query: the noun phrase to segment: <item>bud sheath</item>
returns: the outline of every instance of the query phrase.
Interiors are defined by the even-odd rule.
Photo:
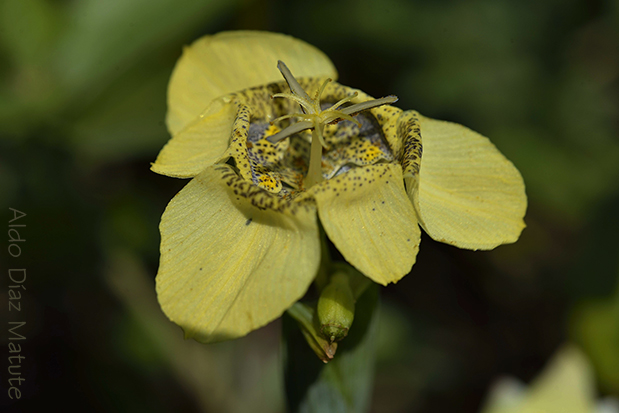
[[[349,283],[348,276],[343,272],[336,272],[331,278],[329,283],[322,291],[317,306],[318,318],[320,326],[320,331],[323,336],[331,342],[338,341],[346,337],[354,319],[354,314],[355,300]]]

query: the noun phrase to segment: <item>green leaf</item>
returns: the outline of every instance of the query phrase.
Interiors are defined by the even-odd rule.
[[[6,0],[0,3],[0,25],[3,29],[0,33],[0,44],[2,52],[6,53],[11,66],[18,66],[24,69],[35,70],[35,66],[44,63],[50,54],[50,50],[60,29],[61,21],[56,4],[45,0]]]
[[[150,156],[154,162],[154,155],[169,138],[164,122],[166,109],[165,100],[165,92],[169,78],[169,67],[158,67],[150,60],[152,70],[146,70],[144,66],[149,63],[147,59],[137,67],[127,72],[105,90],[91,106],[71,125],[70,144],[84,165],[94,165],[103,162],[117,161],[142,156]]]
[[[283,318],[284,364],[286,395],[289,411],[306,413],[317,412],[323,413],[336,412],[364,412],[368,410],[373,382],[376,340],[378,321],[378,287],[373,283],[359,298],[356,304],[355,321],[347,337],[339,343],[335,357],[326,365],[318,359],[305,340],[296,321],[286,313]]]
[[[93,93],[92,89],[107,78],[114,78],[116,73],[122,72],[140,59],[153,53],[161,55],[162,48],[184,37],[193,30],[215,20],[221,13],[236,6],[236,1],[228,2],[221,0],[206,1],[194,0],[131,0],[111,0],[103,2],[96,0],[86,0],[72,3],[68,9],[68,19],[66,31],[58,46],[56,63],[61,82],[69,89],[75,92]]]

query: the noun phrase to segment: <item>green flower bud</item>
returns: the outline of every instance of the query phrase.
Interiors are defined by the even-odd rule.
[[[346,337],[354,319],[354,314],[355,300],[349,283],[348,276],[343,272],[336,272],[331,278],[329,283],[322,291],[318,301],[317,307],[318,319],[320,326],[320,331],[323,336],[331,342],[339,341]]]

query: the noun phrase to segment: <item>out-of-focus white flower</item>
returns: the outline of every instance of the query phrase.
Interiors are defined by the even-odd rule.
[[[619,401],[613,398],[607,398],[596,402],[596,395],[594,375],[591,365],[583,353],[574,346],[568,345],[560,350],[536,379],[528,386],[514,378],[506,377],[498,380],[492,389],[482,413],[619,413]]]

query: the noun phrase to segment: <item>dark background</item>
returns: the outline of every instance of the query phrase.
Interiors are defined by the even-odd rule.
[[[493,381],[506,373],[528,383],[563,343],[577,342],[594,365],[600,395],[619,395],[619,96],[619,5],[616,1],[396,0],[304,1],[156,0],[2,0],[0,6],[0,221],[9,222],[9,206],[27,213],[21,257],[9,257],[6,237],[0,239],[2,306],[6,305],[7,267],[28,269],[19,315],[2,310],[0,321],[27,321],[22,349],[23,399],[12,405],[6,395],[8,332],[2,333],[1,403],[12,411],[32,411],[51,406],[90,407],[95,411],[136,411],[283,412],[279,321],[234,342],[206,346],[183,340],[181,330],[163,316],[156,301],[153,285],[158,263],[158,221],[168,201],[187,182],[150,173],[149,164],[169,137],[164,125],[166,85],[182,47],[203,35],[225,30],[256,29],[288,33],[318,47],[332,59],[340,74],[339,81],[375,96],[397,94],[400,108],[417,110],[427,116],[459,122],[489,137],[523,174],[529,201],[525,230],[517,243],[487,253],[459,250],[424,237],[416,266],[401,282],[383,289],[379,352],[372,412],[478,412]]]

